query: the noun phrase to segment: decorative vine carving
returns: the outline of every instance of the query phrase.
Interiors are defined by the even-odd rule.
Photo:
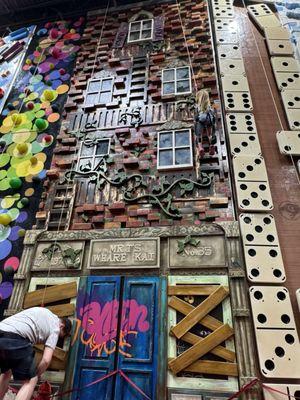
[[[142,48],[147,52],[150,53],[154,53],[162,51],[165,51],[167,46],[165,42],[164,41],[158,42],[151,42],[153,41],[145,43],[142,44]]]
[[[49,261],[51,261],[55,253],[59,252],[60,251],[62,255],[62,259],[65,267],[69,269],[76,269],[80,268],[81,259],[80,258],[80,254],[82,253],[82,249],[74,249],[70,247],[63,249],[61,245],[57,243],[52,243],[49,247],[45,248],[42,252],[46,256]]]
[[[193,112],[196,108],[197,103],[196,102],[196,97],[192,95],[187,97],[183,100],[181,100],[176,103],[176,111],[183,111],[186,109],[191,112]]]
[[[193,236],[189,235],[182,240],[177,240],[177,253],[179,254],[183,253],[186,247],[186,246],[190,245],[196,247],[197,247],[200,242],[200,240],[192,237]]]
[[[143,120],[141,114],[141,107],[135,107],[130,111],[126,111],[121,114],[119,121],[119,123],[124,123],[126,126],[128,122],[128,117],[130,117],[130,125],[136,128],[140,126],[143,122]]]
[[[160,208],[168,217],[175,218],[181,218],[182,216],[179,209],[173,203],[175,192],[180,190],[180,196],[191,195],[197,189],[206,188],[210,186],[212,181],[212,177],[205,173],[201,173],[200,177],[197,182],[186,178],[181,178],[171,183],[167,181],[163,176],[158,183],[148,190],[151,176],[138,174],[127,175],[123,169],[119,169],[113,177],[108,177],[108,169],[106,160],[107,156],[103,156],[96,167],[93,170],[91,163],[83,166],[78,170],[70,170],[65,173],[64,177],[67,181],[71,181],[76,177],[83,177],[88,178],[90,183],[95,183],[97,190],[103,190],[107,183],[115,187],[121,187],[123,196],[125,202],[130,203],[142,201],[146,201],[151,204]]]

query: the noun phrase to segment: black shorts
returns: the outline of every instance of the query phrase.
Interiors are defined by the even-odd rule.
[[[12,373],[15,380],[28,380],[36,376],[35,352],[31,343],[26,339],[16,334],[10,333],[6,333],[0,332],[0,367],[1,373],[7,372],[8,370],[12,370]]]

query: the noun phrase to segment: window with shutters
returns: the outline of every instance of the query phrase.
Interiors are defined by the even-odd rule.
[[[84,142],[81,144],[78,156],[77,169],[79,171],[83,171],[87,168],[91,170],[95,169],[101,160],[102,160],[103,156],[109,154],[110,148],[110,138],[99,138],[95,140],[93,145],[85,144]]]
[[[181,130],[165,131],[158,132],[158,162],[157,169],[166,169],[188,167],[192,167],[193,163],[192,146],[191,131],[190,129]]]
[[[112,101],[113,85],[114,81],[114,77],[107,77],[106,78],[96,79],[91,79],[88,83],[87,91],[85,99],[85,107],[92,107],[98,105],[102,105],[104,106]]]
[[[162,72],[162,96],[171,95],[178,95],[187,94],[191,93],[191,75],[189,66],[185,66],[181,67],[164,69]]]
[[[153,19],[145,19],[143,20],[130,22],[129,26],[128,43],[132,43],[147,40],[151,40],[153,37]]]

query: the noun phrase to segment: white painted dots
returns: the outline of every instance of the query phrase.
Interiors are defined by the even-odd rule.
[[[299,340],[296,329],[292,308],[288,291],[285,287],[256,286],[250,288],[250,298],[258,349],[261,373],[266,377],[271,378],[300,378],[300,372],[298,367],[300,354]],[[276,306],[276,312],[273,311]]]

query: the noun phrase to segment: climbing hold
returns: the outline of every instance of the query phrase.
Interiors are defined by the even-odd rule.
[[[32,177],[32,181],[37,184],[41,182],[41,178],[37,175],[36,175]]]
[[[18,114],[13,114],[11,117],[11,118],[13,122],[14,126],[17,126],[21,124],[22,122],[22,115]]]
[[[18,234],[19,237],[24,237],[26,232],[25,229],[19,229]]]
[[[50,38],[53,39],[57,39],[59,35],[59,31],[57,29],[53,28],[52,28],[49,33]]]
[[[33,166],[37,164],[38,162],[38,161],[37,157],[34,156],[30,158],[30,162],[32,166],[33,164]]]
[[[0,89],[0,98],[3,98],[5,93],[3,89],[1,87]]]
[[[20,200],[20,201],[23,206],[28,206],[29,204],[29,199],[26,197],[25,197]]]
[[[53,90],[47,89],[45,90],[44,91],[42,95],[45,100],[50,102],[54,100],[55,94],[55,92]]]
[[[59,58],[61,54],[61,50],[56,47],[54,47],[52,51],[52,56],[57,59]]]
[[[36,127],[38,131],[42,131],[46,129],[48,125],[47,124],[46,120],[42,119],[43,118],[39,118],[37,119],[36,120],[34,125],[36,126]]]
[[[14,269],[11,265],[7,265],[9,266],[6,266],[4,270],[5,270],[5,274],[9,276],[11,276],[15,273]]]
[[[11,111],[15,109],[15,107],[12,103],[8,103],[7,106],[7,108]]]
[[[0,214],[0,224],[4,226],[5,226],[9,225],[12,220],[13,219],[9,216],[11,215],[5,214]]]
[[[19,178],[11,178],[9,182],[10,187],[14,189],[19,189],[22,185],[22,180]]]
[[[34,106],[34,103],[33,102],[29,102],[27,103],[27,107],[29,110],[33,110]]]
[[[48,134],[43,137],[45,138],[43,138],[46,143],[51,143],[53,139],[52,135],[48,135]]]
[[[28,144],[26,143],[18,143],[16,147],[19,153],[19,154],[23,155],[23,154],[27,153],[28,149]]]

